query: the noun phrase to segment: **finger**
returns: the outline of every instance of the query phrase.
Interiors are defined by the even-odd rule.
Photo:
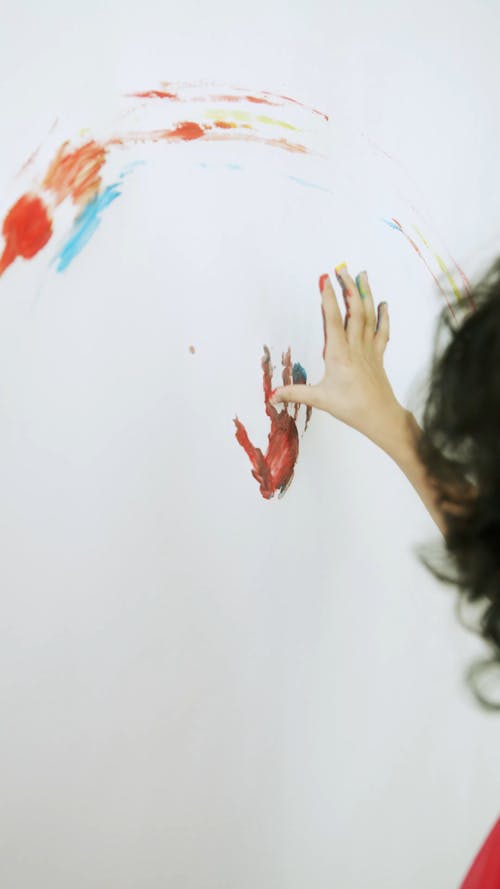
[[[272,404],[289,403],[306,405],[310,407],[317,407],[319,402],[318,386],[312,386],[301,384],[276,388],[272,394],[270,400]]]
[[[374,333],[376,325],[376,315],[373,297],[368,279],[367,271],[361,271],[356,278],[356,283],[358,291],[360,295],[365,315],[365,328],[371,335]]]
[[[334,269],[338,280],[341,286],[346,308],[346,331],[347,341],[353,345],[358,345],[361,343],[365,325],[365,314],[361,298],[354,281],[348,272],[346,264],[342,263]]]
[[[377,316],[377,325],[374,340],[374,346],[376,351],[379,356],[383,355],[390,337],[390,324],[388,306],[387,302],[383,302],[378,305]]]
[[[319,284],[322,300],[322,308],[325,340],[324,344],[323,357],[325,361],[329,361],[343,352],[346,348],[346,340],[343,319],[329,275],[325,274],[319,278]]]
[[[285,386],[292,383],[292,371],[291,350],[290,346],[287,351],[282,353],[282,379]]]

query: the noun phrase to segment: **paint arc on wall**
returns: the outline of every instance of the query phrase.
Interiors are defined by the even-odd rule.
[[[320,115],[322,127],[328,120],[328,115],[289,97],[279,96],[269,91],[260,93],[234,88],[226,91],[198,82],[162,86],[158,89],[140,91],[127,95],[132,104],[120,118],[120,125],[104,139],[94,139],[87,127],[80,129],[80,137],[85,136],[84,142],[65,139],[56,149],[38,180],[6,212],[2,227],[4,245],[0,260],[0,276],[18,258],[31,259],[47,245],[53,234],[53,222],[60,206],[69,204],[74,207],[73,219],[63,245],[57,252],[54,263],[58,272],[64,272],[99,228],[103,212],[121,193],[118,182],[109,179],[110,162],[116,152],[147,144],[173,144],[197,142],[249,143],[299,156],[320,155],[314,145],[313,117]],[[189,105],[189,114],[183,113],[181,119],[174,118],[168,126],[152,126],[150,122],[137,128],[124,127],[130,117],[140,115],[141,106],[160,101],[183,106]],[[296,106],[310,117],[304,126],[286,116]],[[256,105],[281,108],[279,116],[254,111]],[[40,150],[39,145],[22,168],[33,167]],[[206,108],[215,103],[220,107]]]

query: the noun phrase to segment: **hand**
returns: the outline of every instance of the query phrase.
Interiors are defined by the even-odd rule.
[[[333,416],[359,431],[387,450],[404,425],[407,412],[396,399],[383,366],[383,358],[389,337],[389,318],[387,302],[380,303],[376,311],[366,272],[360,272],[355,282],[349,274],[346,265],[336,268],[336,275],[342,291],[346,312],[344,321],[329,275],[321,275],[320,283],[325,340],[323,355],[325,365],[324,376],[318,384],[310,386],[292,385],[276,389],[271,400],[275,403],[300,403],[329,412]]]

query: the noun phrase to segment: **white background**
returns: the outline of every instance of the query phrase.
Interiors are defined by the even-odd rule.
[[[282,501],[263,502],[232,431],[236,411],[257,443],[265,445],[259,362],[264,341],[277,357],[290,344],[314,380],[320,374],[322,341],[316,278],[341,260],[369,270],[377,300],[388,299],[393,326],[386,364],[398,396],[407,403],[430,357],[432,333],[441,304],[429,276],[402,237],[378,221],[393,210],[391,193],[380,207],[379,159],[360,168],[354,139],[363,131],[403,163],[437,228],[472,275],[494,254],[498,232],[498,7],[496,3],[255,2],[251,10],[231,4],[88,3],[77,12],[58,0],[2,7],[0,41],[0,186],[10,195],[14,174],[59,115],[69,115],[83,127],[109,96],[129,90],[155,88],[160,80],[202,79],[288,93],[332,114],[330,174],[334,196],[298,187],[268,168],[269,149],[255,150],[245,171],[201,170],[195,160],[241,160],[241,151],[189,145],[153,156],[104,215],[100,231],[63,276],[49,270],[50,248],[30,263],[16,262],[0,281],[0,884],[7,889],[178,889],[327,889],[443,889],[456,887],[498,813],[500,719],[478,710],[463,683],[462,671],[483,646],[456,623],[453,590],[439,586],[418,563],[413,548],[438,533],[398,468],[358,434],[317,413],[304,439],[293,485]]]

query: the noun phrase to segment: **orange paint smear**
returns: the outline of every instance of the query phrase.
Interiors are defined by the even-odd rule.
[[[247,125],[237,126],[235,133],[232,128],[213,126],[209,124],[202,126],[194,122],[189,121],[178,124],[174,129],[152,131],[141,133],[131,133],[118,137],[114,137],[107,142],[106,146],[119,145],[124,145],[128,143],[138,143],[164,141],[190,141],[202,138],[206,141],[231,141],[252,142],[280,148],[294,153],[305,154],[315,154],[305,146],[299,143],[293,143],[283,138],[268,138],[255,133],[244,134],[240,131],[243,127],[253,129]]]
[[[191,141],[203,138],[206,138],[206,128],[194,122],[189,121],[178,124],[174,129],[162,130],[155,130],[143,132],[132,132],[119,136],[113,137],[106,142],[106,146],[124,146],[128,144],[143,144],[148,142],[171,141]]]
[[[56,154],[48,169],[42,184],[44,188],[54,192],[57,205],[70,195],[75,204],[85,204],[97,194],[101,183],[100,172],[106,160],[106,148],[102,145],[92,140],[70,152],[68,141],[64,142]]]
[[[207,131],[204,137],[206,141],[233,141],[250,142],[268,145],[268,146],[281,148],[294,153],[312,155],[317,153],[310,150],[305,146],[299,143],[293,143],[283,138],[278,139],[274,138],[267,138],[256,133],[242,134],[239,127],[238,131],[233,133],[229,132],[224,133],[213,131],[211,132]]]
[[[233,122],[231,122],[220,120],[216,120],[218,121],[214,121],[214,126],[221,129],[229,129],[236,128],[237,124]]]
[[[190,141],[195,139],[202,138],[205,134],[205,129],[196,122],[188,121],[186,122],[180,123],[172,130],[165,131],[163,138],[171,140],[174,139],[179,139],[185,141]]]

